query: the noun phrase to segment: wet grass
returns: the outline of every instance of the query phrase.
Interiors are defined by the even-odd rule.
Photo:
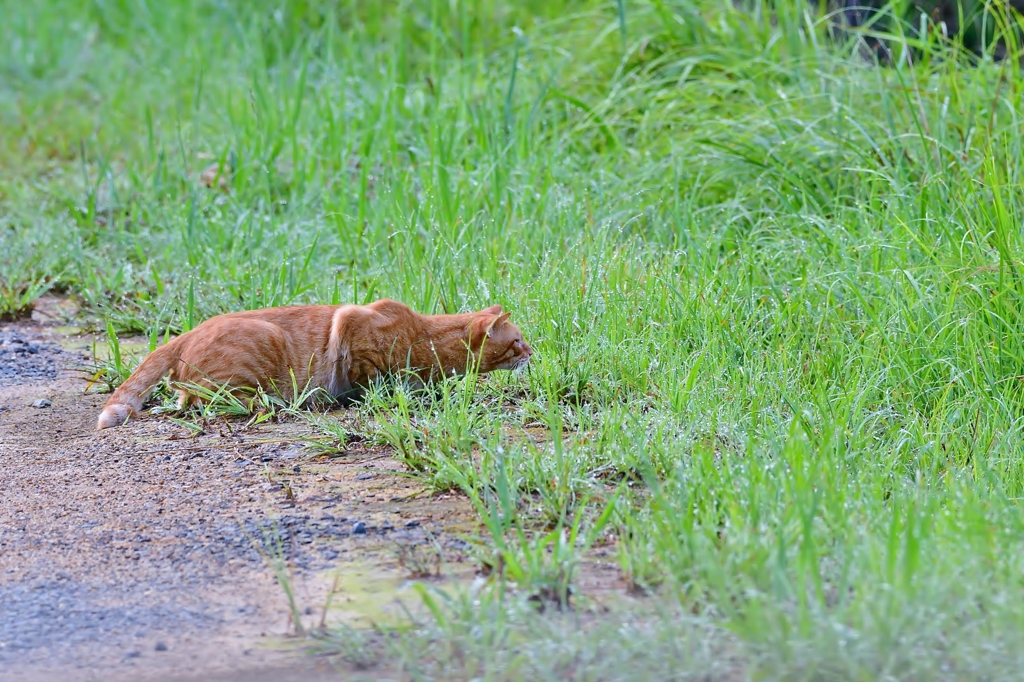
[[[486,529],[480,555],[494,577],[482,594],[427,597],[433,615],[403,630],[390,657],[412,679],[625,679],[640,665],[667,678],[994,679],[1019,669],[1024,613],[1019,599],[1024,523],[1017,502],[1024,490],[1021,181],[1024,166],[1019,49],[1008,60],[968,59],[940,31],[893,37],[894,65],[865,64],[856,43],[837,43],[801,2],[777,2],[773,17],[718,2],[404,1],[385,11],[369,2],[0,2],[0,315],[20,315],[29,299],[53,287],[77,297],[93,327],[163,339],[219,312],[298,302],[365,302],[388,295],[429,313],[505,305],[537,352],[528,374],[449,381],[427,396],[382,387],[360,407],[366,437],[384,442],[432,487],[465,491]],[[574,570],[598,544],[612,553],[633,603],[604,616],[553,608],[584,601]],[[207,188],[199,173],[221,163],[223,187]]]

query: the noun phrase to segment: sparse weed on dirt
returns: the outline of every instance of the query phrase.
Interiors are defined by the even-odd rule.
[[[428,532],[424,542],[413,541],[409,542],[402,541],[393,545],[391,549],[400,568],[406,573],[409,578],[418,580],[438,578],[442,577],[442,566],[444,562],[445,552],[438,539]]]
[[[371,3],[253,2],[78,3],[54,1],[6,4],[0,30],[0,206],[0,314],[13,314],[52,281],[78,299],[97,328],[163,337],[224,311],[309,301],[362,303],[387,295],[428,313],[505,305],[536,351],[528,374],[446,381],[424,396],[400,386],[373,391],[358,411],[360,424],[337,431],[385,443],[434,490],[466,490],[478,509],[488,549],[516,582],[550,585],[563,596],[597,529],[639,602],[627,602],[621,622],[594,616],[584,627],[566,626],[575,615],[515,606],[534,592],[495,591],[485,600],[449,594],[432,619],[391,639],[406,670],[422,679],[532,676],[619,680],[632,665],[673,677],[992,679],[1019,669],[1021,532],[1024,285],[1020,233],[1024,163],[1019,17],[1000,14],[998,2],[973,3],[971,43],[898,3],[893,19],[836,35],[808,2],[403,1],[388,11]],[[223,187],[207,188],[199,174],[213,162],[231,165]],[[890,52],[884,66],[863,59],[879,39]]]

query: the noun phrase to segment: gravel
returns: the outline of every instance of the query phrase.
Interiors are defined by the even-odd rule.
[[[48,643],[60,642],[61,650],[88,646],[96,642],[125,640],[125,634],[169,627],[176,629],[205,629],[221,621],[201,603],[178,603],[156,595],[140,594],[138,586],[128,586],[112,594],[114,586],[97,584],[66,576],[0,585],[0,664],[28,660],[43,660],[42,653]]]
[[[35,381],[56,379],[66,363],[68,354],[55,344],[45,342],[41,335],[27,336],[16,331],[0,331],[0,386],[8,386]]]

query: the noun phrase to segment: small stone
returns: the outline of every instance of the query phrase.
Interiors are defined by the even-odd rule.
[[[301,471],[301,467],[297,466],[296,466],[291,470],[295,473],[300,473]]]
[[[208,166],[201,171],[199,178],[201,184],[206,187],[213,189],[218,189],[227,193],[229,187],[229,183],[231,176],[231,169],[227,166],[222,168],[220,164],[215,163]]]
[[[47,399],[37,399],[31,403],[31,406],[35,408],[46,408],[52,405],[51,401]]]
[[[363,473],[358,475],[357,474],[356,480],[362,481],[363,480],[368,480],[373,478],[373,474],[369,473]]]
[[[157,641],[154,647],[155,651],[164,652],[168,650],[167,644],[161,641]]]
[[[352,534],[359,535],[366,534],[367,531],[365,523],[361,521],[358,521],[353,524],[352,529]]]
[[[130,650],[124,654],[124,659],[132,659],[141,657],[141,651],[134,649]]]
[[[421,521],[419,520],[414,520],[416,519],[405,522],[405,527],[408,528],[412,528],[417,527],[421,525]]]

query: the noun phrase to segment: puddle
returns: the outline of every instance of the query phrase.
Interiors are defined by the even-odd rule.
[[[332,593],[327,623],[343,624],[351,627],[368,629],[381,625],[397,626],[408,622],[410,615],[416,616],[426,611],[417,586],[426,586],[443,590],[455,590],[468,588],[476,577],[474,567],[465,564],[445,566],[440,577],[420,579],[409,578],[409,572],[396,568],[385,568],[369,562],[355,561],[318,574],[317,581],[326,586],[325,595]]]

